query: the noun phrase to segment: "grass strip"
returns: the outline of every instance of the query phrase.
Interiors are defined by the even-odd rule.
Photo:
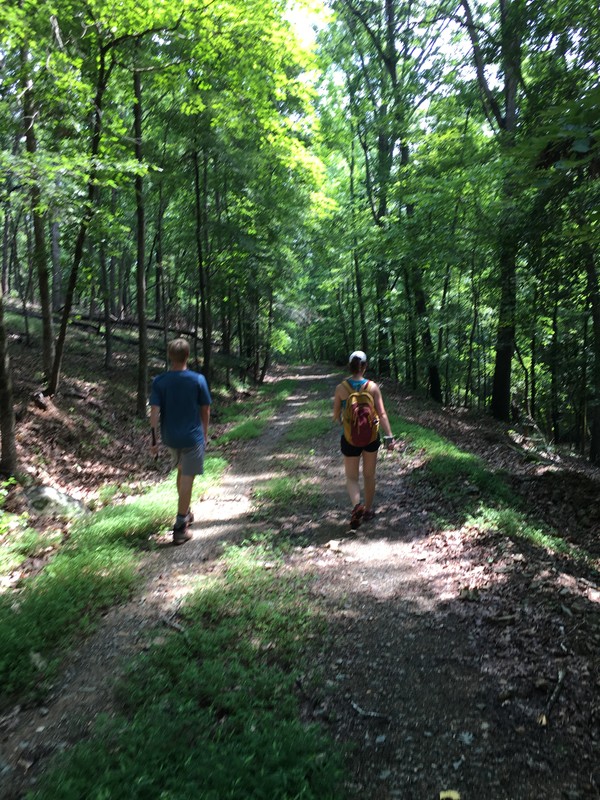
[[[460,449],[433,431],[405,420],[392,413],[391,418],[392,428],[397,439],[404,439],[408,444],[407,453],[418,457],[422,464],[412,476],[417,480],[425,480],[432,484],[440,494],[458,508],[465,524],[482,532],[496,532],[511,538],[525,540],[547,551],[565,556],[575,561],[593,565],[597,563],[593,556],[584,549],[566,540],[556,531],[547,525],[531,519],[522,505],[522,501],[510,488],[503,473],[496,473],[488,469],[481,459]],[[444,509],[440,508],[438,514],[441,524],[457,521],[444,518]],[[456,515],[449,505],[446,515]]]
[[[220,411],[219,422],[232,426],[224,433],[212,440],[212,444],[217,446],[233,442],[253,439],[260,436],[275,412],[287,399],[296,387],[297,381],[293,379],[283,379],[278,381],[261,385],[256,391],[255,395],[226,407]]]
[[[263,519],[273,516],[283,515],[288,517],[296,510],[316,509],[321,505],[323,495],[320,487],[308,480],[299,479],[295,476],[284,475],[275,477],[267,481],[255,490],[253,495],[254,507],[254,518]]]
[[[331,413],[331,400],[314,400],[307,403],[305,407],[292,422],[284,437],[284,441],[301,443],[306,442],[310,443],[322,436],[330,432],[332,428]]]
[[[339,797],[342,756],[317,725],[302,723],[294,686],[309,637],[322,632],[324,621],[309,602],[305,579],[278,568],[278,556],[262,542],[227,549],[222,574],[203,578],[182,609],[184,634],[174,633],[134,661],[117,690],[121,714],[98,725],[92,738],[62,756],[31,798],[37,800],[121,799],[134,800],[151,797],[169,800],[241,800],[264,798],[270,800],[332,800]]]
[[[153,534],[171,523],[176,500],[175,481],[172,477],[130,502],[105,508],[74,524],[69,538],[40,574],[24,581],[20,588],[0,598],[0,680],[4,701],[16,694],[34,696],[44,692],[68,646],[76,636],[89,631],[104,609],[127,598],[139,581],[140,546]],[[206,458],[204,478],[197,481],[195,496],[199,496],[224,471],[224,459]]]

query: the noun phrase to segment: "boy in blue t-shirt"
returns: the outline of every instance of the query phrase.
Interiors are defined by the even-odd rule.
[[[187,364],[190,352],[189,343],[182,337],[169,342],[168,351],[170,370],[153,379],[150,397],[151,450],[155,458],[158,454],[157,427],[160,418],[161,439],[171,452],[177,472],[178,509],[173,531],[173,543],[178,546],[193,537],[188,526],[194,521],[190,506],[194,477],[203,473],[204,454],[210,415],[211,398],[205,377],[188,369]]]

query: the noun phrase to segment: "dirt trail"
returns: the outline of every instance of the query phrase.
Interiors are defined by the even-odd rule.
[[[309,400],[331,396],[339,376],[302,371],[299,386],[261,438],[239,449],[224,479],[195,510],[194,540],[174,549],[166,535],[142,565],[147,578],[142,591],[130,602],[108,612],[97,632],[86,640],[70,658],[43,708],[21,709],[1,723],[0,795],[8,800],[20,797],[49,763],[49,757],[84,736],[98,714],[112,712],[111,687],[124,662],[164,633],[199,574],[213,569],[223,542],[238,542],[256,525],[250,515],[252,490],[263,480],[292,468],[319,485],[325,498],[317,513],[296,508],[279,526],[299,542],[288,557],[291,566],[314,577],[313,592],[329,611],[330,636],[316,644],[299,687],[305,718],[322,722],[338,742],[354,747],[343,797],[381,799],[428,800],[447,790],[459,791],[461,800],[556,800],[598,797],[599,743],[579,717],[569,719],[569,707],[558,699],[549,724],[543,727],[537,721],[556,680],[554,650],[546,661],[525,654],[527,638],[511,649],[510,586],[529,588],[548,566],[506,544],[501,553],[456,531],[438,530],[434,506],[410,480],[408,461],[401,454],[381,455],[378,468],[377,517],[353,534],[348,529],[348,502],[343,483],[338,431],[308,444],[291,446],[281,440],[289,424]],[[563,657],[567,671],[564,696],[579,682],[579,699],[593,707],[594,663],[569,650]],[[540,637],[539,620],[555,625],[554,617],[544,617],[537,595],[517,611],[525,617],[531,637]],[[484,575],[495,591],[478,593],[473,587],[482,586]],[[537,695],[530,686],[535,677],[547,680]],[[316,694],[319,675],[326,680]]]

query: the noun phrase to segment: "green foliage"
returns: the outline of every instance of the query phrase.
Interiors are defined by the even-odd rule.
[[[151,535],[158,532],[172,521],[175,502],[174,482],[172,478],[134,501],[100,510],[90,519],[83,519],[74,525],[69,539],[38,576],[26,580],[15,594],[0,596],[0,677],[5,695],[43,690],[55,671],[59,657],[77,634],[87,631],[94,623],[103,609],[129,596],[141,577],[137,570],[139,558],[135,550]],[[196,494],[203,492],[212,481],[217,480],[225,467],[222,459],[208,458],[205,465],[206,475],[197,482]]]
[[[265,569],[265,558],[273,565],[274,554],[258,544],[228,549],[225,558],[226,570],[221,577],[204,578],[182,610],[185,634],[175,634],[132,664],[117,690],[124,713],[99,724],[91,740],[79,745],[60,761],[31,797],[37,800],[58,796],[67,800],[83,797],[138,798],[151,796],[182,799],[241,798],[339,798],[340,760],[333,747],[316,726],[302,724],[293,688],[295,675],[309,635],[319,629],[322,623],[311,607],[301,581],[276,569]]]
[[[63,534],[59,531],[48,531],[41,533],[34,529],[26,526],[26,521],[20,517],[0,511],[0,575],[7,575],[14,570],[28,558],[40,557],[53,548],[60,542]]]

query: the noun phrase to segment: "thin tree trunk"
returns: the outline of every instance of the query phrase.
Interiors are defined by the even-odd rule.
[[[467,374],[465,382],[464,407],[469,408],[469,392],[473,393],[473,368],[474,348],[477,331],[479,323],[479,291],[476,283],[475,270],[475,259],[473,256],[471,267],[471,280],[472,298],[473,318],[469,336],[468,355]]]
[[[269,303],[267,329],[265,340],[264,356],[259,378],[259,384],[263,383],[271,361],[271,347],[274,316],[274,294],[271,286],[269,293]]]
[[[52,277],[52,311],[58,312],[62,303],[62,277],[60,247],[60,228],[57,220],[52,220],[50,229],[51,245]]]
[[[101,290],[102,296],[104,325],[105,331],[105,345],[104,366],[108,371],[112,366],[112,321],[110,305],[109,284],[109,273],[104,245],[101,241],[99,248],[98,255],[100,267]]]
[[[537,411],[537,328],[538,310],[540,306],[538,295],[538,288],[536,284],[534,292],[534,320],[532,330],[530,347],[531,359],[531,392],[530,413],[533,420],[536,421]]]
[[[496,343],[496,355],[493,382],[491,411],[496,419],[509,422],[510,418],[510,405],[512,362],[514,351],[516,327],[517,284],[516,275],[516,263],[517,249],[512,232],[502,225],[499,263],[501,295]]]
[[[592,323],[592,330],[594,350],[594,362],[591,389],[591,400],[589,406],[589,414],[591,429],[591,436],[589,458],[593,464],[600,465],[600,281],[593,251],[590,246],[586,245],[584,250],[588,292],[590,300]]]
[[[48,380],[51,374],[53,361],[53,335],[52,312],[49,283],[48,263],[45,242],[45,225],[41,207],[41,190],[37,174],[31,179],[30,190],[30,202],[32,215],[33,233],[33,261],[37,273],[40,296],[40,303],[42,319],[42,362],[45,379]],[[37,150],[37,143],[34,123],[36,114],[33,92],[33,84],[28,72],[28,53],[24,46],[21,51],[21,81],[23,104],[23,119],[26,151],[32,158],[33,169],[36,170],[35,157]]]
[[[354,280],[360,323],[360,331],[361,347],[363,351],[368,353],[369,346],[364,297],[363,296],[362,276],[360,266],[360,262],[358,254],[358,243],[356,231],[355,188],[355,180],[354,176],[355,170],[355,146],[354,135],[352,135],[351,148],[350,173],[350,197],[352,228],[352,259],[354,274]]]
[[[17,457],[15,427],[15,421],[12,380],[7,338],[4,320],[4,312],[3,295],[0,284],[0,436],[1,440],[0,461],[0,473],[6,476],[14,475],[17,470]]]
[[[139,70],[134,67],[133,74],[134,96],[134,126],[135,156],[140,168],[135,179],[137,256],[136,273],[138,329],[138,371],[136,415],[139,419],[145,419],[146,415],[148,383],[148,344],[146,310],[145,236],[145,213],[143,189],[144,185],[141,169],[143,165],[142,132],[142,96],[141,75]],[[140,44],[138,39],[136,47]]]
[[[202,190],[200,177],[199,153],[195,150],[192,157],[193,159],[195,186],[196,237],[200,299],[203,357],[203,372],[209,379],[211,371],[211,343],[212,333],[210,324],[209,309],[207,293],[207,269],[205,256],[202,211],[203,207],[202,198]]]
[[[100,146],[102,125],[102,106],[104,95],[113,66],[106,67],[106,50],[101,48],[99,56],[98,73],[92,127],[92,136],[90,158],[90,170],[87,187],[87,199],[77,235],[71,269],[65,295],[65,300],[59,333],[57,338],[53,365],[50,380],[46,392],[51,395],[55,394],[59,384],[69,319],[76,287],[79,269],[83,254],[88,228],[94,213],[97,195],[96,179],[97,175],[97,158]]]
[[[559,416],[558,387],[558,363],[559,359],[558,348],[558,309],[559,305],[558,292],[555,293],[552,320],[552,334],[550,367],[551,375],[551,419],[553,439],[554,443],[559,443],[560,439]]]
[[[9,290],[10,238],[10,225],[11,219],[10,206],[6,202],[4,209],[4,220],[2,242],[2,260],[1,271],[0,290],[3,296],[7,294]]]

